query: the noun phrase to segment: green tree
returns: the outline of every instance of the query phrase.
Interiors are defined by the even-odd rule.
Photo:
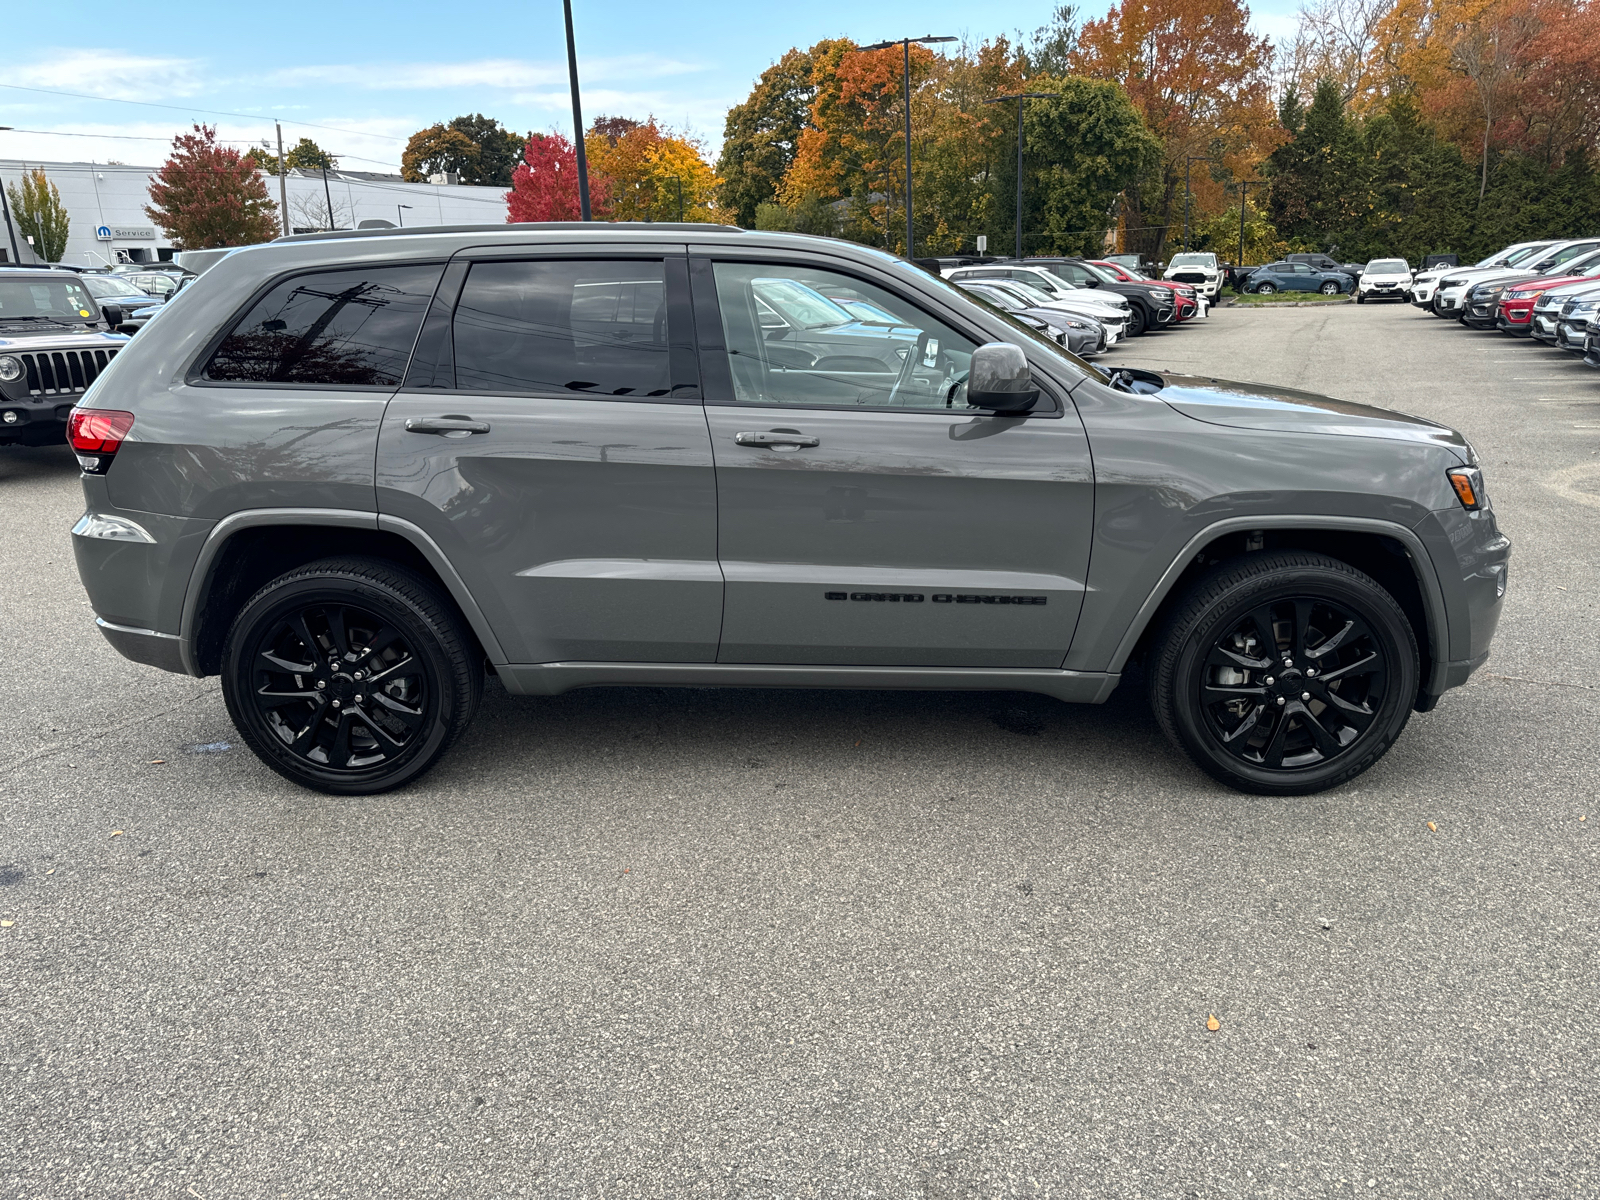
[[[1292,87],[1285,95],[1279,105],[1280,121],[1290,138],[1267,157],[1262,169],[1270,184],[1267,206],[1273,223],[1283,237],[1320,250],[1353,250],[1352,240],[1362,237],[1362,227],[1369,211],[1365,199],[1365,163],[1359,127],[1346,117],[1343,92],[1335,80],[1324,78],[1317,83],[1310,108],[1304,108]]]
[[[758,207],[774,201],[778,188],[797,155],[801,133],[810,127],[810,106],[816,91],[812,81],[813,61],[811,52],[792,48],[776,63],[763,72],[748,99],[728,111],[717,172],[723,179],[718,202],[740,226],[750,227],[756,223]]]
[[[70,224],[69,217],[55,185],[49,181],[42,170],[33,170],[24,174],[19,184],[9,185],[7,189],[14,221],[19,232],[31,238],[35,253],[45,262],[59,262],[66,250]]]
[[[481,114],[473,114],[431,126],[412,135],[402,155],[402,175],[409,182],[421,182],[434,173],[452,173],[458,175],[461,183],[480,186],[511,187],[513,174],[520,160],[525,141],[522,136],[505,129],[496,121]]]

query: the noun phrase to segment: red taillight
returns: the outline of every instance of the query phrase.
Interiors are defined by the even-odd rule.
[[[131,430],[135,420],[134,414],[125,411],[74,408],[68,417],[68,439],[76,452],[97,454],[114,454]]]

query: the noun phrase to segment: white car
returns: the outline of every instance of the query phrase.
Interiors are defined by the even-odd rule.
[[[1368,300],[1387,299],[1407,300],[1414,273],[1405,260],[1388,258],[1370,260],[1364,268],[1357,287],[1356,302],[1360,305]]]
[[[1111,292],[1078,287],[1045,268],[1006,263],[954,268],[940,273],[952,283],[965,280],[1004,281],[1022,285],[1044,295],[1049,301],[1087,310],[1087,314],[1098,320],[1100,311],[1112,318],[1119,316],[1124,326],[1131,317],[1131,304],[1126,298]]]
[[[1600,248],[1600,240],[1590,238],[1564,240],[1544,243],[1537,248],[1489,268],[1477,267],[1452,270],[1441,280],[1433,302],[1433,311],[1439,316],[1460,317],[1465,308],[1467,296],[1476,285],[1498,281],[1532,277],[1549,273],[1556,267]]]
[[[1418,306],[1431,309],[1434,297],[1440,283],[1449,274],[1466,270],[1481,269],[1515,264],[1529,255],[1554,244],[1551,240],[1513,244],[1477,263],[1465,267],[1459,266],[1437,265],[1420,270],[1412,279],[1411,302]]]
[[[1214,301],[1219,294],[1222,283],[1222,272],[1216,254],[1206,252],[1182,252],[1173,256],[1163,275],[1163,279],[1190,284],[1209,302]]]
[[[1131,313],[1126,301],[1118,297],[1106,297],[1068,285],[1053,295],[1023,279],[995,278],[951,279],[956,283],[977,283],[998,288],[1029,305],[1054,310],[1095,321],[1106,327],[1108,334],[1108,348],[1126,338]],[[1114,300],[1121,300],[1120,308],[1114,304]]]

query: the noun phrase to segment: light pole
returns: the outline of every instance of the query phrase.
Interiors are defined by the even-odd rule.
[[[1238,266],[1243,267],[1245,229],[1245,221],[1248,187],[1253,186],[1260,186],[1267,181],[1244,180],[1239,182],[1241,198],[1241,212],[1239,241]]]
[[[1214,163],[1220,160],[1207,156],[1187,156],[1185,170],[1185,210],[1184,233],[1184,250],[1188,251],[1190,247],[1190,166],[1193,161],[1205,161]]]
[[[400,210],[408,210],[413,208],[413,206],[401,204],[397,204],[397,215],[399,226],[403,229],[403,212]]]
[[[1013,99],[1017,101],[1018,122],[1017,141],[1015,240],[1015,258],[1020,262],[1023,257],[1022,239],[1023,157],[1024,142],[1023,137],[1023,100],[1030,99],[1055,98],[1056,93],[1018,93],[989,99],[984,103],[1001,103]]]
[[[954,37],[928,35],[918,38],[907,38],[882,42],[862,47],[863,52],[885,49],[897,44],[902,45],[904,56],[905,152],[906,189],[906,246],[905,255],[908,259],[914,257],[914,244],[912,186],[912,129],[910,95],[909,45],[914,42],[920,44],[948,43],[960,40]]]
[[[0,211],[3,211],[11,252],[11,261],[21,262],[20,253],[6,195],[4,182],[0,179]],[[13,128],[0,126],[0,131],[7,131]]]
[[[563,0],[571,98],[575,133],[574,138],[578,179],[581,219],[586,222],[592,219],[588,184],[586,150],[584,142],[584,129],[581,115],[580,92],[571,4],[571,0]]]

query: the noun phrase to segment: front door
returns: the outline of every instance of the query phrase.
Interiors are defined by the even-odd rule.
[[[1065,393],[1054,395],[1036,416],[998,418],[965,406],[964,376],[977,339],[930,315],[916,303],[856,276],[793,263],[695,260],[696,311],[719,496],[719,555],[726,582],[720,662],[737,663],[1055,668],[1063,662],[1081,605],[1092,523],[1092,475],[1084,430]]]
[[[453,264],[423,331],[407,383],[389,404],[379,436],[377,478],[380,511],[419,525],[438,543],[477,599],[511,663],[584,661],[710,662],[716,657],[723,587],[716,561],[716,495],[710,444],[698,390],[683,256],[631,254],[625,257],[496,258]]]

